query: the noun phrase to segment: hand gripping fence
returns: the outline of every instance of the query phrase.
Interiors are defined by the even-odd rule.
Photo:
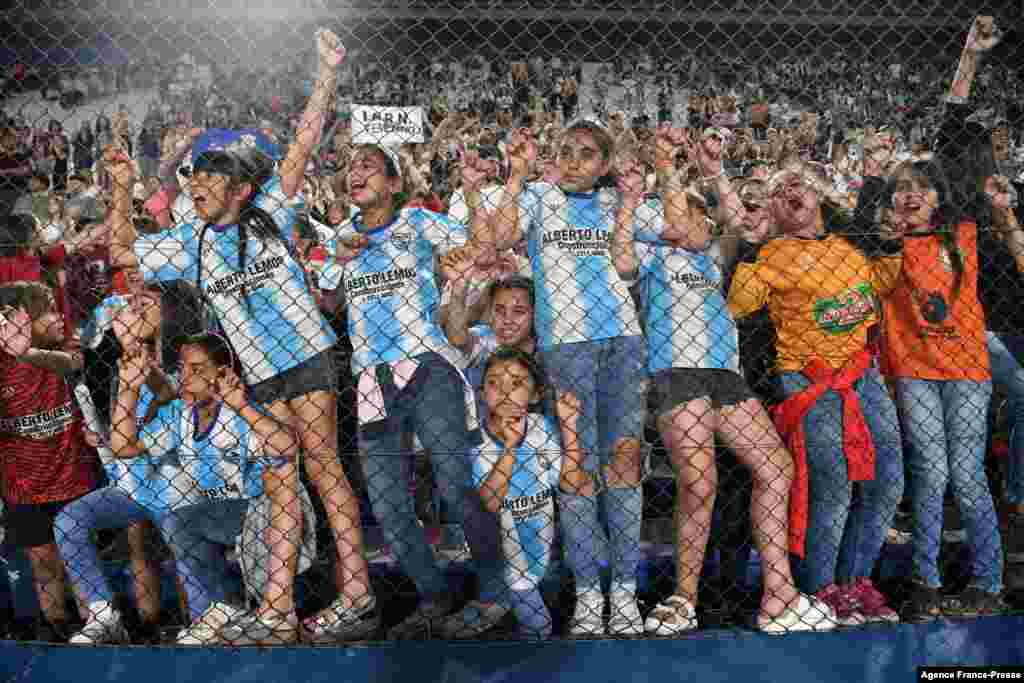
[[[312,2],[267,4],[67,1],[17,4],[7,16],[0,138],[0,491],[10,602],[0,622],[8,638],[89,644],[267,645],[409,639],[668,637],[719,630],[782,633],[1012,613],[1024,577],[1024,315],[1024,237],[1016,213],[1024,163],[1019,5],[946,3],[576,1]]]

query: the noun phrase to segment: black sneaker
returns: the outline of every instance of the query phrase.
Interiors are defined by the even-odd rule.
[[[941,593],[938,589],[915,583],[912,587],[910,594],[902,610],[902,621],[912,623],[924,623],[943,616]]]
[[[964,618],[970,618],[1000,614],[1006,611],[1007,607],[1000,594],[987,592],[976,587],[968,587],[958,595],[947,598],[942,605],[943,612],[951,617]]]

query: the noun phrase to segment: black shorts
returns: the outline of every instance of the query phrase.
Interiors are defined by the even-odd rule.
[[[261,405],[267,405],[281,401],[288,401],[318,391],[336,392],[338,383],[337,372],[334,361],[334,349],[328,349],[293,367],[280,374],[249,387],[247,392],[251,401]]]
[[[31,548],[46,545],[54,541],[54,521],[63,508],[75,499],[37,504],[7,504],[4,515],[6,534],[6,541],[14,547],[23,548]]]
[[[657,372],[651,381],[651,396],[655,415],[662,415],[679,406],[701,398],[709,398],[714,410],[737,405],[745,401],[756,398],[742,375],[728,370],[712,369],[691,369],[674,368]]]

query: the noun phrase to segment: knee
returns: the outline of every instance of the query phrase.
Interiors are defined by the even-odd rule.
[[[703,472],[691,477],[679,478],[679,489],[676,500],[688,508],[698,508],[713,505],[717,492],[717,474],[713,471]]]
[[[642,446],[639,439],[627,438],[616,442],[612,459],[605,467],[605,473],[608,484],[613,487],[622,486],[635,486],[640,483],[641,475]]]

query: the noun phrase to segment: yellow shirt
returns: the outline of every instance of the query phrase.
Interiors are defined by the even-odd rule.
[[[814,358],[820,358],[834,368],[842,367],[848,359],[866,347],[868,329],[878,321],[876,297],[891,290],[900,270],[901,256],[870,260],[845,239],[834,234],[818,239],[782,238],[770,241],[761,248],[754,263],[739,263],[727,299],[733,317],[740,318],[767,306],[777,334],[778,369],[782,371],[800,371]]]

